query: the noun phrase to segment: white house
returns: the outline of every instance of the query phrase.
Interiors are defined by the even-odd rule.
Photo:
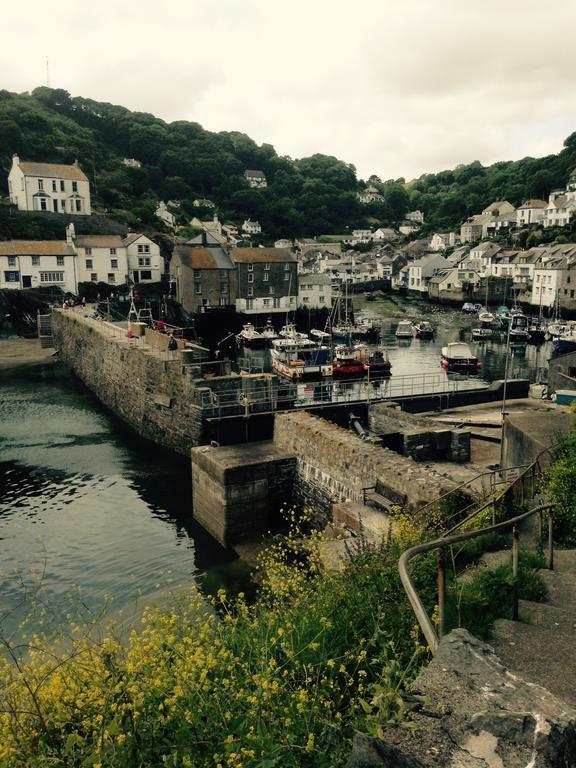
[[[357,193],[357,197],[360,203],[365,204],[376,202],[383,202],[385,198],[381,195],[376,187],[370,185],[364,190]]]
[[[391,228],[379,227],[372,235],[372,239],[376,242],[392,242],[398,239],[397,233]]]
[[[248,219],[244,221],[242,227],[242,231],[247,234],[259,234],[262,232],[261,225],[256,221],[252,221]]]
[[[245,170],[244,177],[248,183],[251,188],[263,188],[267,187],[267,181],[264,173],[260,170]]]
[[[559,257],[544,258],[541,264],[536,265],[534,272],[534,277],[532,287],[531,304],[535,306],[550,308],[554,306],[558,300],[560,290],[560,286],[563,281],[563,271],[567,269],[567,263],[565,258]]]
[[[408,284],[407,286],[410,291],[418,292],[423,294],[428,292],[428,283],[433,274],[439,270],[449,269],[452,266],[449,261],[440,255],[434,254],[427,254],[421,258],[408,264]]]
[[[164,201],[159,201],[156,208],[155,213],[156,217],[163,221],[170,228],[174,229],[176,224],[176,218],[174,214],[170,211]]]
[[[311,309],[326,308],[330,309],[332,301],[332,292],[331,279],[330,274],[301,274],[299,278],[298,299],[298,306]]]
[[[351,243],[353,244],[369,242],[372,238],[372,233],[370,229],[355,229],[352,233]]]
[[[128,273],[133,283],[159,282],[164,274],[164,261],[160,253],[159,245],[145,235],[137,233],[130,233],[122,240],[126,251],[128,266]]]
[[[121,285],[127,282],[129,274],[126,248],[123,239],[120,235],[82,235],[74,238],[77,254],[77,266],[78,282],[103,282],[112,285]]]
[[[414,211],[408,212],[405,217],[407,221],[411,221],[417,223],[421,225],[424,223],[424,215],[419,209]]]
[[[23,241],[11,240],[0,242],[0,289],[20,289],[53,286],[72,293],[77,293],[77,281],[75,251],[73,244],[68,241]]]
[[[492,264],[497,254],[502,251],[502,247],[492,242],[482,242],[470,250],[469,254],[462,263],[463,268],[469,268],[477,271],[482,277],[492,275]]]
[[[528,226],[534,224],[539,224],[543,221],[547,204],[544,200],[536,199],[532,199],[527,201],[516,210],[516,223],[518,227]]]
[[[202,207],[214,209],[216,207],[214,203],[208,199],[200,198],[198,199],[194,199],[193,204],[194,207]]]
[[[437,252],[456,245],[457,241],[457,235],[453,232],[446,233],[435,233],[430,240],[430,247],[432,250]]]
[[[126,167],[137,168],[141,168],[142,164],[139,160],[132,158],[123,158],[122,162]]]
[[[560,193],[557,191],[550,194],[548,203],[544,212],[544,219],[543,223],[545,228],[566,226],[570,221],[576,210],[576,199],[572,199],[564,192]]]
[[[293,244],[291,240],[287,239],[280,239],[274,243],[274,247],[277,248],[292,248]]]
[[[43,211],[62,214],[91,215],[90,185],[87,178],[76,162],[70,165],[21,161],[17,154],[12,157],[12,165],[8,178],[10,202],[20,210],[29,211]]]

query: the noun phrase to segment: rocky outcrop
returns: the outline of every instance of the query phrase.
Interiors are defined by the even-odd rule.
[[[538,768],[568,768],[576,766],[576,710],[539,685],[527,681],[506,669],[490,646],[469,634],[466,630],[457,629],[443,639],[433,660],[411,686],[409,699],[416,701],[408,719],[409,728],[399,727],[388,732],[384,741],[364,735],[357,735],[347,768]]]

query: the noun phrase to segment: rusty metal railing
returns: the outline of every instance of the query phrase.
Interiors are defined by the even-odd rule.
[[[541,537],[543,529],[543,513],[547,511],[548,521],[548,546],[547,565],[550,570],[554,568],[553,523],[553,504],[542,504],[513,517],[496,523],[497,505],[502,502],[507,506],[515,499],[516,492],[519,491],[521,504],[525,503],[528,489],[533,497],[536,490],[536,480],[541,474],[540,460],[543,455],[554,450],[555,445],[541,451],[533,462],[498,496],[484,502],[469,515],[459,521],[439,538],[411,547],[402,554],[398,564],[401,581],[430,649],[434,653],[445,630],[446,586],[446,549],[454,544],[474,539],[486,534],[498,532],[512,528],[512,549],[513,593],[512,616],[515,621],[518,617],[518,591],[519,523],[535,514],[539,514],[539,528]],[[438,550],[438,633],[437,633],[410,577],[407,565],[414,557],[434,550]],[[490,525],[476,530],[456,533],[458,529],[471,521],[490,506],[492,507],[492,520]],[[529,479],[528,488],[524,486]]]

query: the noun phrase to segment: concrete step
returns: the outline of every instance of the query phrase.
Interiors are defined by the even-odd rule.
[[[528,681],[542,686],[572,706],[576,706],[576,669],[571,661],[573,654],[575,633],[573,628],[565,628],[554,626],[535,626],[503,619],[495,621],[491,643],[502,662],[512,673]]]
[[[573,613],[562,608],[553,605],[549,603],[539,603],[523,600],[519,600],[519,616],[521,621],[535,626],[556,627],[572,630],[576,627],[576,618]]]
[[[572,571],[563,572],[559,570],[550,571],[542,568],[539,573],[546,588],[548,597],[547,602],[553,605],[572,612],[576,615],[576,576]]]
[[[576,549],[554,549],[554,561],[555,571],[562,573],[566,572],[570,572],[576,575]]]

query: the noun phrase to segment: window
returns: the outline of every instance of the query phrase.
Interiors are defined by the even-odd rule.
[[[45,211],[47,210],[47,202],[46,198],[41,198],[39,202],[40,202],[40,210]]]
[[[96,282],[98,281],[98,277],[97,273],[91,273],[90,279],[92,282]]]
[[[253,299],[247,299],[246,302],[246,309],[253,309],[254,302]]]
[[[196,282],[195,285],[195,294],[199,295],[200,294],[202,293],[202,289],[201,284],[200,282]]]
[[[275,291],[275,290],[274,286],[270,286],[268,290],[269,295],[274,295]]]
[[[86,264],[85,262],[86,268],[87,270],[91,270],[93,267],[93,260],[91,259],[86,259]]]
[[[5,271],[4,274],[4,278],[6,283],[14,282],[19,283],[20,278],[19,273],[18,271]]]
[[[60,182],[60,191],[63,192],[65,191],[65,183],[62,179]]]
[[[9,256],[8,259],[8,266],[16,266],[16,257],[14,256]]]
[[[264,283],[265,282],[269,282],[269,273],[265,272],[263,276]]]
[[[273,301],[273,305],[275,308],[279,308],[280,306],[280,298],[274,298]]]
[[[221,281],[220,286],[220,293],[222,294],[226,294],[228,291],[228,287],[227,283],[222,283]]]
[[[146,244],[145,244],[140,245],[139,243],[138,248],[138,253],[150,253],[150,246]]]
[[[573,288],[571,291],[570,289],[570,298],[574,298],[575,292]]]
[[[571,281],[571,277],[569,276],[567,276],[566,282],[569,284]]]
[[[307,303],[309,302],[309,298],[307,297],[303,297],[303,300],[302,298],[303,303]]]
[[[289,281],[290,279],[290,275],[289,273],[285,273],[284,276],[284,281]]]
[[[38,190],[41,191],[44,189],[43,179],[38,179]]]
[[[85,250],[85,255],[88,256],[92,255],[92,248],[90,247],[86,247]]]
[[[78,184],[76,181],[72,181],[72,191],[76,193],[77,191],[78,193]]]
[[[57,256],[57,266],[64,266],[64,256]]]
[[[152,280],[152,272],[149,270],[142,270],[140,274],[140,278],[142,281],[147,280]]]
[[[290,270],[290,265],[289,263],[285,263],[284,267],[284,271],[287,272],[291,271]]]
[[[150,266],[151,261],[149,257],[139,257],[138,260],[138,264],[140,267],[143,266]],[[199,275],[200,271],[195,269],[195,273],[198,273],[198,277]]]
[[[226,297],[221,297],[220,300],[220,306],[226,306],[227,302]]]
[[[226,270],[220,270],[220,278],[221,282],[227,281],[228,279],[228,271]]]
[[[270,306],[270,299],[266,298],[264,299],[263,300],[263,306]]]
[[[52,182],[52,191],[55,192],[57,191],[57,183],[55,179],[53,179]]]
[[[248,283],[253,283],[254,281],[254,275],[252,274],[248,274]]]
[[[65,200],[61,200],[61,210],[64,211],[66,210],[66,202]]]
[[[248,289],[248,296],[253,296],[253,286],[249,286]]]
[[[48,283],[60,283],[64,282],[64,272],[40,272],[40,282]]]
[[[112,284],[115,283],[115,274],[113,273],[108,273],[108,277],[107,282]]]
[[[195,269],[194,272],[194,279],[196,280],[200,280],[201,278],[201,270],[197,269]],[[140,264],[140,259],[139,262]]]
[[[319,296],[319,303],[325,303],[325,296]]]
[[[38,266],[40,263],[40,256],[34,255],[31,258],[32,265],[34,266]]]
[[[80,212],[82,209],[82,201],[78,199],[76,199],[75,202],[75,208],[77,212]]]
[[[116,259],[111,259],[111,269],[118,269],[118,260]]]
[[[270,263],[265,263],[264,266],[265,271],[269,271],[270,269]]]
[[[110,255],[116,255],[117,251],[116,248],[110,248]]]
[[[253,263],[248,263],[247,268],[248,271],[251,272],[253,271],[254,267]]]

